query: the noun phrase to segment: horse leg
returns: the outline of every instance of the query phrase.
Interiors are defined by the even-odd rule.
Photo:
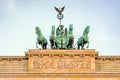
[[[53,47],[51,48],[56,49],[56,43],[54,39],[53,43]]]
[[[56,49],[58,49],[58,46],[56,42],[55,43]]]
[[[45,44],[44,42],[42,48],[45,49]]]
[[[67,50],[69,48],[69,44],[67,44]]]
[[[78,49],[80,49],[80,44],[76,45],[78,46]]]
[[[55,40],[51,39],[50,41],[51,45],[51,48],[54,49],[56,48],[56,45]]]
[[[86,43],[88,43],[87,48],[89,47],[89,41]]]
[[[44,49],[44,41],[42,41],[41,44],[42,49]]]
[[[85,49],[84,48],[84,46],[81,46],[81,50]]]
[[[71,48],[71,41],[69,39],[68,48]]]
[[[82,41],[81,45],[81,49],[84,49],[84,41]]]
[[[67,47],[68,48],[72,48],[72,41],[70,39],[68,44]]]
[[[51,47],[53,50],[53,41],[51,39],[50,44],[51,42]]]
[[[71,40],[70,47],[71,48],[73,48],[73,42]]]
[[[38,42],[37,40],[36,43],[36,47],[38,50],[38,44],[37,46]]]
[[[46,49],[47,47],[47,43],[42,44],[44,45],[43,48]]]
[[[42,49],[44,49],[44,44],[41,44]]]
[[[48,49],[47,48],[48,43],[46,42],[44,46],[44,49]]]

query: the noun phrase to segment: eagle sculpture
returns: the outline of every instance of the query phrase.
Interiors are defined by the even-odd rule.
[[[65,6],[63,7],[58,9],[57,7],[54,7],[56,11],[60,14],[64,11]]]

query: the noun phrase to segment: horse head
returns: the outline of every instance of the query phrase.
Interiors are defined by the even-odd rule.
[[[69,31],[73,31],[73,24],[70,24],[69,29]]]
[[[85,42],[88,42],[88,35],[90,27],[91,26],[88,26],[84,29],[83,34],[83,38]]]
[[[35,30],[37,35],[41,35],[40,34],[42,35],[41,31],[39,27],[36,27]]]
[[[83,34],[84,35],[85,35],[89,33],[90,26],[88,26],[84,29]]]
[[[56,34],[55,33],[55,26],[52,26],[51,36],[52,35]]]

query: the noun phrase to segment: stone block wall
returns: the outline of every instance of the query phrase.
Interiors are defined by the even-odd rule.
[[[95,60],[96,68],[96,72],[120,72],[120,56],[98,56]]]
[[[0,72],[27,72],[28,61],[26,57],[22,56],[0,56]]]

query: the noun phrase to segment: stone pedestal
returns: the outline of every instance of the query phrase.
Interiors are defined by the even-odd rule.
[[[26,55],[28,58],[28,72],[32,72],[47,73],[90,73],[95,72],[95,57],[99,56],[98,55],[98,54],[99,53],[94,50],[42,50],[30,49],[27,53],[26,51]]]

